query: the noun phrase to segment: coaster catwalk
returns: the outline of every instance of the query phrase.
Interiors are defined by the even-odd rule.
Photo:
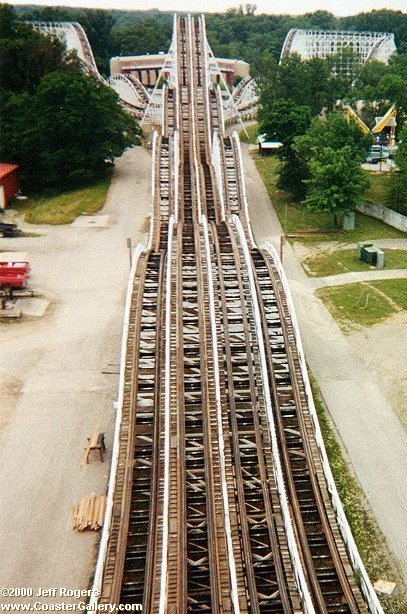
[[[312,399],[298,328],[284,272],[272,246],[256,247],[250,228],[238,136],[224,134],[223,95],[206,37],[203,17],[175,17],[169,79],[162,89],[161,128],[153,137],[153,216],[149,244],[136,250],[130,279],[123,345],[119,409],[106,519],[93,588],[101,593],[99,604],[140,604],[148,614],[221,613],[383,613],[355,546],[330,472]]]

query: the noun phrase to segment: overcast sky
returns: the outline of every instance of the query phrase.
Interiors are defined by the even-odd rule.
[[[97,8],[116,9],[121,8],[125,9],[142,10],[153,8],[165,10],[219,12],[240,4],[245,4],[245,1],[235,0],[113,0],[39,0],[31,2],[8,0],[9,4],[26,4],[49,5],[78,6]],[[257,13],[281,13],[300,14],[321,9],[327,10],[337,15],[349,15],[369,10],[384,8],[407,11],[407,0],[270,0],[252,0],[258,6]]]

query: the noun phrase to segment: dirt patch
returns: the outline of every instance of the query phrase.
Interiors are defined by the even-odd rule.
[[[142,233],[149,233],[151,222],[151,216],[149,215],[147,215],[142,222],[139,227],[139,232]]]
[[[2,397],[0,415],[0,430],[4,429],[9,424],[15,410],[18,402],[22,395],[23,381],[19,378],[4,374],[0,374],[0,388],[2,392],[1,399]]]
[[[401,311],[385,322],[377,324],[372,328],[357,332],[353,332],[349,337],[349,341],[355,354],[370,368],[376,370],[386,392],[386,395],[407,429],[407,363],[406,359],[407,337],[407,311]]]

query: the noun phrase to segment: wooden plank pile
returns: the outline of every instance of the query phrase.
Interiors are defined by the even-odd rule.
[[[96,496],[93,492],[91,495],[83,498],[79,505],[75,505],[71,507],[71,526],[72,530],[80,531],[89,530],[99,530],[103,524],[106,502],[106,496]]]

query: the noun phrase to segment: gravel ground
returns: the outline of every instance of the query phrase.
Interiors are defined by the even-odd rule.
[[[298,258],[302,260],[306,258],[322,251],[332,252],[338,250],[357,249],[357,243],[351,243],[332,241],[327,241],[318,243],[302,244],[296,241],[293,245],[294,252]],[[378,239],[371,241],[375,246],[384,249],[396,249],[407,250],[407,239],[400,238],[396,239],[389,239]]]
[[[0,551],[2,555],[0,587],[15,587],[86,589],[93,571],[98,533],[73,533],[69,526],[70,506],[92,492],[104,494],[108,475],[114,420],[113,404],[117,396],[118,375],[103,374],[101,370],[118,371],[125,293],[129,269],[129,257],[125,239],[130,236],[134,243],[145,239],[146,217],[150,211],[150,188],[151,156],[139,146],[128,151],[118,160],[106,203],[101,213],[109,217],[104,227],[84,227],[80,225],[28,227],[42,236],[0,240],[0,250],[29,251],[32,270],[31,287],[42,292],[51,302],[43,318],[25,318],[17,322],[0,323],[0,380],[3,392],[0,414]],[[97,428],[106,432],[108,455],[103,465],[95,457],[88,466],[80,466],[86,439]],[[49,597],[44,602],[62,601]],[[76,603],[76,599],[64,598],[68,602]]]
[[[352,333],[349,340],[354,354],[368,366],[372,371],[377,372],[384,392],[407,430],[407,311],[402,311],[382,323],[367,329]],[[405,530],[407,527],[407,507],[405,513]]]
[[[308,278],[290,244],[286,243],[283,252],[283,262],[295,303],[307,361],[317,380],[350,461],[390,547],[398,559],[404,576],[407,581],[407,433],[398,415],[406,414],[407,390],[407,363],[406,356],[407,340],[406,313],[400,313],[386,322],[350,335],[344,335],[321,301],[314,296],[315,280]],[[243,145],[242,149],[249,207],[254,233],[258,242],[269,241],[278,248],[282,230],[263,183],[249,154],[247,146]]]

